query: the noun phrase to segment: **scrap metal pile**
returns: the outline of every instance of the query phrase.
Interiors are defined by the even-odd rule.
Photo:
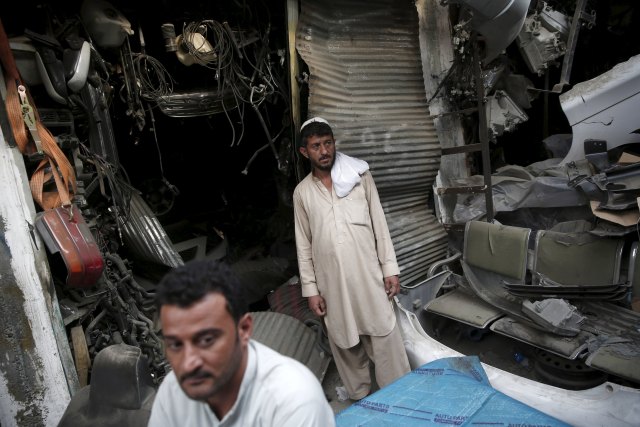
[[[197,247],[199,256],[223,257],[228,246],[222,231],[214,228],[215,238],[224,242],[218,247],[207,243],[207,233],[182,242],[172,241],[158,217],[169,213],[181,191],[166,177],[157,129],[161,114],[166,121],[221,115],[231,130],[231,148],[257,132],[263,141],[244,161],[247,166],[235,172],[246,174],[260,152],[269,148],[282,175],[290,174],[286,139],[287,119],[277,135],[271,135],[270,106],[278,98],[288,101],[271,57],[270,37],[271,25],[268,15],[255,17],[249,5],[236,5],[247,21],[218,21],[209,17],[193,18],[193,11],[157,25],[157,36],[145,39],[141,24],[136,28],[114,5],[102,0],[85,0],[79,10],[55,9],[44,3],[25,25],[26,30],[10,34],[9,44],[21,77],[22,105],[33,106],[31,143],[41,153],[35,121],[49,130],[72,167],[74,187],[69,186],[71,201],[54,207],[41,205],[35,227],[46,244],[61,313],[72,345],[81,386],[88,384],[93,358],[105,347],[122,343],[139,347],[156,384],[170,369],[163,354],[153,297],[154,282],[165,270],[183,264],[183,252]],[[152,151],[158,154],[158,162],[144,162],[143,176],[151,169],[159,170],[159,179],[133,182],[121,159],[127,147],[140,144],[151,139]],[[245,132],[245,106],[249,106],[260,126]],[[33,175],[40,157],[28,156],[27,173]],[[43,191],[57,192],[54,181],[48,174]],[[151,54],[163,50],[170,57],[159,60]],[[181,69],[180,83],[173,73]],[[161,39],[165,46],[151,45]],[[48,24],[40,27],[39,17]]]
[[[446,285],[437,285],[441,295],[424,305],[425,310],[471,326],[477,338],[490,331],[531,346],[536,372],[544,382],[566,388],[587,388],[609,380],[636,386],[640,381],[638,362],[640,355],[640,285],[637,253],[640,191],[638,145],[638,110],[640,106],[640,54],[626,51],[619,61],[603,65],[586,80],[576,82],[571,73],[578,48],[578,34],[586,34],[596,26],[596,15],[585,1],[577,1],[570,10],[561,2],[493,2],[489,5],[461,0],[447,3],[460,5],[453,34],[455,61],[442,80],[436,96],[446,99],[466,124],[470,143],[483,140],[478,135],[485,123],[495,168],[487,174],[467,177],[447,176],[441,171],[434,188],[438,216],[446,226],[460,225],[464,232],[460,238],[461,276],[452,269]],[[546,133],[537,143],[546,154],[530,164],[506,164],[502,141],[518,144],[530,143],[543,128]],[[524,113],[545,96],[544,121],[518,138],[507,139],[534,116]],[[549,135],[550,103],[556,99],[568,121],[564,133]],[[606,13],[633,16],[633,9]],[[474,61],[480,58],[480,72],[474,76]],[[493,206],[489,206],[482,192],[488,190]],[[477,84],[482,84],[480,103],[476,94]],[[532,82],[544,75],[543,87]],[[523,153],[526,147],[506,147]],[[557,83],[549,81],[559,72]],[[513,49],[505,50],[513,42]]]

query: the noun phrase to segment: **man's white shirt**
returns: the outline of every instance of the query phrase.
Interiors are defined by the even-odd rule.
[[[155,398],[148,427],[191,426],[204,426],[239,427],[244,426],[267,427],[328,427],[335,426],[334,414],[326,399],[320,383],[310,370],[298,361],[280,354],[266,346],[250,339],[248,347],[248,362],[237,399],[230,411],[220,421],[207,403],[190,399],[181,388],[173,371],[164,378]]]

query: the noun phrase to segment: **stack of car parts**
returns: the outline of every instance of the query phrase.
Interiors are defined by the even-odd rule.
[[[630,301],[639,287],[636,281],[637,242],[633,242],[629,257],[623,256],[627,244],[624,240],[598,237],[586,232],[571,233],[541,230],[533,234],[530,229],[475,221],[469,221],[466,227],[462,266],[467,284],[444,293],[426,304],[425,310],[442,315],[479,328],[485,328],[529,345],[567,361],[567,365],[583,364],[585,372],[592,372],[592,368],[609,375],[636,383],[640,383],[640,329],[640,314],[630,309]],[[590,373],[588,380],[607,377]],[[563,370],[560,363],[556,370]],[[586,377],[575,381],[587,381]]]
[[[519,285],[512,285],[506,284],[505,287],[510,294],[517,296],[524,297],[547,298],[578,299],[590,300],[589,299],[618,301],[625,298],[629,291],[629,285],[622,283],[618,284],[589,286],[541,286]]]
[[[540,75],[544,73],[552,62],[557,58],[563,55],[566,51],[566,44],[570,28],[569,18],[565,15],[553,9],[545,2],[540,2],[543,6],[527,17],[521,30],[517,37],[517,43],[530,70]]]

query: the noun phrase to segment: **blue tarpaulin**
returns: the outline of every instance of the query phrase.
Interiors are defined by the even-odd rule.
[[[522,403],[496,390],[491,386],[484,370],[477,356],[466,356],[440,359],[426,364],[414,370],[380,390],[354,404],[336,416],[337,427],[370,426],[479,426],[536,427],[567,426],[567,424]]]

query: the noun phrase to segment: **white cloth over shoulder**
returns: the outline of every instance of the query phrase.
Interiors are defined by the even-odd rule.
[[[361,175],[369,169],[369,165],[366,161],[349,156],[340,152],[336,152],[336,156],[334,164],[331,171],[331,175],[333,186],[338,197],[344,197],[348,195],[356,184],[360,183],[361,179]]]

